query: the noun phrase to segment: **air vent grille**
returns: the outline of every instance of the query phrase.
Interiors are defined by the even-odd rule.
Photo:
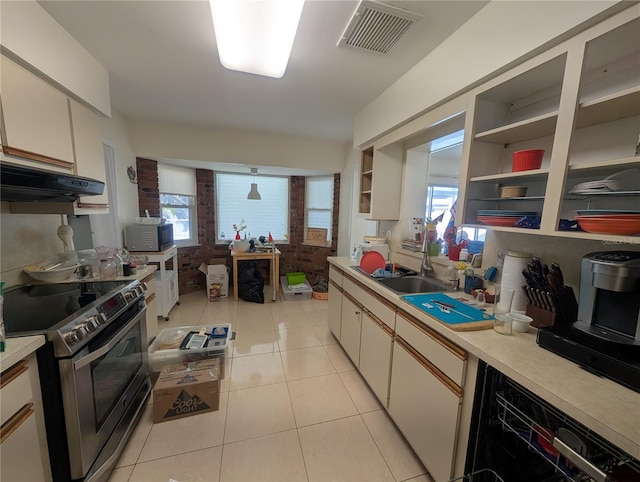
[[[419,15],[409,11],[384,4],[370,1],[362,1],[356,10],[339,41],[337,46],[353,47],[383,54],[387,53],[420,17]]]

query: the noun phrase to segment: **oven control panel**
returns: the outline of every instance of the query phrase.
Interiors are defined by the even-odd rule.
[[[125,300],[125,295],[121,291],[97,307],[97,311],[102,314],[108,319],[110,319],[117,314],[121,310],[126,307],[127,303]]]

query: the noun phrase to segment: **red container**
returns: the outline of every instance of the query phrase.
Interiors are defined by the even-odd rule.
[[[459,259],[460,252],[462,248],[461,246],[449,246],[448,249],[448,254],[449,260],[454,261],[458,261]]]
[[[538,169],[541,167],[543,155],[545,151],[541,149],[534,149],[530,150],[524,150],[513,152],[512,171],[515,172]]]

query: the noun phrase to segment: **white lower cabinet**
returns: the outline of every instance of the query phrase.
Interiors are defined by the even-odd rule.
[[[361,335],[361,330],[362,308],[348,293],[343,293],[341,315],[341,328],[340,343],[357,368],[359,366]]]
[[[154,272],[156,296],[157,307],[156,312],[158,317],[163,316],[167,321],[169,318],[169,313],[178,301],[178,288],[177,271],[173,270],[166,270],[166,279],[162,280],[162,272]]]
[[[362,315],[360,352],[359,367],[362,375],[372,390],[384,407],[387,407],[389,391],[389,382],[393,344],[393,331],[381,321],[369,312],[365,311]]]
[[[40,391],[40,384],[35,353],[31,353],[28,357],[0,373],[0,403],[1,409],[0,444],[0,481],[28,482],[51,481],[51,475]]]
[[[462,390],[454,384],[446,382],[446,377],[425,358],[400,337],[396,337],[393,355],[389,407],[389,412],[396,424],[436,482],[451,480],[453,469],[458,423],[462,398]]]
[[[328,302],[327,319],[329,328],[339,342],[341,338],[342,300],[342,290],[340,286],[331,279],[330,278],[328,290]]]

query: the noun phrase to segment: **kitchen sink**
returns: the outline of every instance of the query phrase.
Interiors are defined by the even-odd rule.
[[[423,276],[406,276],[399,278],[384,278],[379,280],[379,283],[399,294],[418,293],[440,292],[449,291],[452,289],[437,279]]]

